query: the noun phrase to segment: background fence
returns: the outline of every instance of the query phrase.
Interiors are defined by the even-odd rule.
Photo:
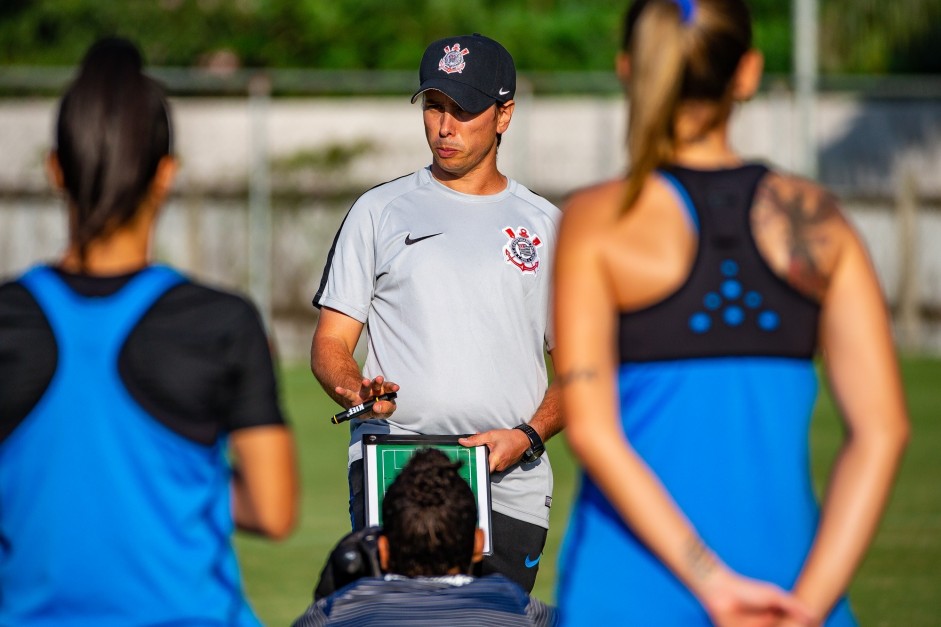
[[[160,67],[153,71],[172,94],[176,149],[182,166],[175,190],[159,227],[156,254],[205,280],[250,293],[260,304],[284,358],[305,360],[316,313],[310,305],[332,238],[350,203],[364,190],[429,163],[418,106],[407,101],[417,82],[413,72],[270,71],[263,74],[246,70],[219,73]],[[808,149],[816,156],[818,178],[839,193],[870,248],[895,315],[900,340],[908,350],[941,353],[941,253],[935,243],[941,235],[941,78],[824,78],[814,102],[814,129],[803,133],[801,107],[788,77],[770,76],[758,97],[742,107],[733,123],[733,141],[743,153],[792,171],[801,169]],[[515,117],[499,153],[501,169],[543,195],[559,203],[568,191],[624,171],[624,105],[616,79],[609,73],[534,73],[521,76]],[[57,256],[65,242],[65,214],[45,180],[42,161],[51,144],[56,99],[73,70],[6,67],[0,73],[0,275],[12,275],[37,260]]]

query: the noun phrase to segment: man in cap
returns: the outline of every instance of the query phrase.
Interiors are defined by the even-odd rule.
[[[337,233],[313,304],[321,310],[311,349],[311,369],[329,395],[346,408],[369,402],[383,392],[397,392],[397,399],[375,401],[369,414],[352,422],[349,456],[350,510],[354,530],[366,524],[361,436],[376,433],[442,435],[474,434],[460,441],[465,446],[487,445],[491,469],[493,555],[484,559],[482,573],[501,572],[531,591],[547,533],[553,475],[542,443],[561,429],[560,407],[555,386],[548,386],[544,352],[553,348],[550,326],[549,291],[559,209],[497,170],[497,147],[513,116],[516,75],[512,57],[500,43],[478,34],[445,38],[428,45],[420,66],[420,87],[411,100],[421,99],[426,138],[432,153],[432,165],[369,190],[355,202]],[[367,331],[367,353],[362,372],[352,355],[365,324]]]

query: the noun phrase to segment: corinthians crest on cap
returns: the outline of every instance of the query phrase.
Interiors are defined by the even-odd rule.
[[[519,227],[515,230],[507,226],[503,231],[511,240],[503,247],[507,263],[514,265],[524,274],[530,272],[535,275],[540,262],[538,256],[537,248],[543,244],[537,234],[530,234],[526,227]]]
[[[444,48],[445,54],[439,62],[438,69],[449,74],[454,73],[461,73],[466,65],[464,56],[469,54],[469,50],[466,48],[461,49],[461,44],[457,43],[452,46]]]

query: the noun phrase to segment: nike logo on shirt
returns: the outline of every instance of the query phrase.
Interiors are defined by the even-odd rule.
[[[437,236],[443,234],[439,232],[434,234],[422,236],[417,238],[412,239],[409,232],[405,239],[405,244],[408,246],[429,238]]]
[[[528,554],[525,558],[524,563],[527,569],[530,569],[536,566],[541,560],[542,554],[539,554],[536,559],[531,559]]]

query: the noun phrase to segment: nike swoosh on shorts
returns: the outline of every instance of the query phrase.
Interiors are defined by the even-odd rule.
[[[429,238],[437,236],[443,233],[438,233],[427,235],[412,239],[409,232],[405,239],[405,244],[408,246]]]
[[[524,561],[526,568],[532,568],[536,566],[540,562],[542,555],[537,556],[534,560],[530,559],[528,553]]]

